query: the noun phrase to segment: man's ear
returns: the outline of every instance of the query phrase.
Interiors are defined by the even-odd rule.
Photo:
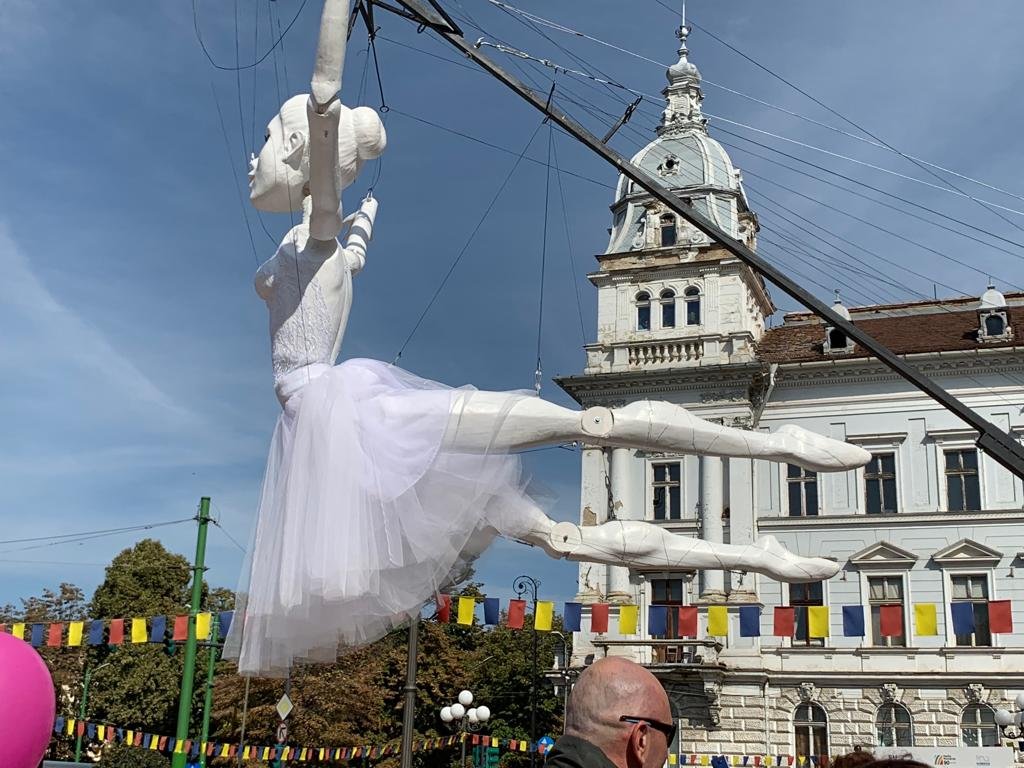
[[[305,137],[300,131],[293,131],[287,138],[285,144],[285,154],[282,161],[294,170],[299,170],[304,153],[305,145]]]
[[[638,727],[634,727],[631,732],[627,744],[627,750],[626,759],[627,765],[631,768],[642,766],[644,761],[644,757],[650,748],[650,728],[643,723]]]

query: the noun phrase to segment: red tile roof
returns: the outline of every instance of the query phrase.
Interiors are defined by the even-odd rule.
[[[1015,335],[1012,341],[978,343],[979,318],[976,299],[914,303],[850,309],[852,322],[899,355],[1006,347],[1024,344],[1024,307],[1014,300],[1024,294],[1006,294],[1010,305],[1008,315]],[[823,354],[824,324],[808,313],[794,313],[785,315],[785,323],[766,332],[757,346],[758,357],[766,362],[791,363],[842,359],[852,357],[870,357],[869,353],[858,344],[851,353],[829,355]],[[895,312],[895,316],[882,316],[888,312]],[[965,304],[971,308],[958,309]]]

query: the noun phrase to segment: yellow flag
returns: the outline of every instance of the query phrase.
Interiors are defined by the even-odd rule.
[[[151,750],[157,750],[159,743],[159,736],[155,734],[151,736],[149,748]]]
[[[211,613],[207,612],[197,614],[196,619],[196,636],[198,640],[205,640],[209,638],[211,627]]]
[[[82,641],[84,621],[74,621],[69,623],[68,638],[68,646],[73,647],[80,646]]]
[[[148,637],[147,633],[146,620],[145,618],[131,618],[131,643],[135,644],[147,642]]]
[[[249,746],[245,746],[243,750],[242,758],[246,760],[249,759],[251,752],[251,747]]]
[[[937,629],[936,605],[930,604],[914,604],[915,626],[916,634],[920,636],[935,636],[938,634]]]
[[[708,606],[708,635],[716,637],[727,637],[729,626],[728,610],[726,606]]]
[[[97,725],[97,738],[101,741],[105,740],[106,727],[103,725]]]
[[[320,748],[319,753],[319,758],[322,762],[325,758],[325,748]]]
[[[709,756],[705,754],[700,756],[700,765],[705,766],[709,764]]]
[[[812,638],[822,638],[829,637],[830,633],[830,627],[829,606],[810,606],[807,608],[809,635]]]
[[[270,752],[270,748],[268,747],[264,747],[262,753],[261,759],[265,761],[269,759]]]
[[[174,753],[179,754],[183,752],[184,742],[183,740],[176,740],[174,748]]]
[[[677,756],[674,754],[669,754],[668,759],[668,764],[671,765],[676,765],[677,763]]]
[[[638,607],[635,605],[621,605],[619,608],[619,623],[618,632],[622,635],[631,635],[636,634],[637,630],[638,616]]]
[[[224,743],[221,747],[220,754],[221,757],[227,757],[229,752],[229,745]]]
[[[538,631],[550,631],[552,627],[554,604],[552,601],[538,601],[536,608],[535,627]]]
[[[19,622],[12,625],[11,635],[19,639],[24,639],[24,630],[25,624]]]
[[[458,610],[457,623],[464,625],[472,625],[474,618],[476,602],[474,597],[459,597],[458,604]]]
[[[68,718],[66,727],[66,731],[67,735],[72,735],[74,731],[74,727],[75,721],[73,718]]]
[[[499,745],[499,739],[496,737],[492,737],[491,740],[491,747],[498,747]]]
[[[134,733],[131,729],[126,731],[125,743],[132,745]]]

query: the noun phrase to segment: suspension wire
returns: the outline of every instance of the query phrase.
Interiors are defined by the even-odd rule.
[[[301,14],[309,0],[301,0],[301,4],[283,32],[273,44],[270,49],[263,54],[251,64],[231,66],[224,66],[216,63],[205,44],[200,29],[200,24],[198,14],[198,0],[192,0],[193,24],[195,36],[205,57],[214,68],[224,71],[231,71],[253,69],[274,53],[279,45],[283,44],[284,37],[291,29]]]
[[[479,230],[487,219],[491,211],[522,161],[543,124],[543,120],[536,127],[494,195],[458,253],[434,293],[422,312],[392,361],[392,365],[397,364],[405,350],[470,246]]]
[[[1004,194],[1024,200],[1024,195],[1020,195],[914,156],[902,153],[880,141],[866,138],[754,96],[702,77],[701,83],[735,95],[758,104],[840,134],[849,138],[912,160],[962,179]],[[553,21],[528,12],[497,0],[487,0],[493,4],[529,19],[534,22],[573,36],[579,37],[666,69],[667,64]],[[675,13],[666,3],[659,3],[665,8]],[[711,35],[707,30],[694,24],[703,31]]]
[[[1024,243],[1004,237],[937,210],[913,201],[806,160],[716,126],[716,133],[722,133],[806,165],[849,182],[958,224],[964,227],[1006,243],[1024,248]],[[884,202],[863,193],[848,188],[750,149],[718,139],[719,143],[726,147],[747,154],[861,198],[912,217],[924,222],[964,237],[974,238],[974,236]],[[1017,255],[996,245],[985,243],[991,247],[1011,255]]]
[[[548,127],[547,164],[545,176],[545,185],[540,268],[539,283],[539,295],[536,352],[536,366],[534,374],[534,386],[536,393],[540,394],[543,373],[542,356],[542,340],[544,309],[548,223],[550,190],[551,184],[551,163],[553,139],[553,129],[549,122]],[[554,80],[551,87],[554,92]]]
[[[256,147],[256,113],[257,91],[258,78],[257,75],[257,68],[253,66],[252,73],[252,109],[251,132],[251,140],[250,145],[254,154]],[[259,32],[260,0],[257,0],[254,5],[254,39],[253,52],[257,51],[259,47]]]
[[[568,221],[568,214],[558,158],[557,151],[557,140],[552,145],[552,160],[554,164],[555,172],[560,198],[563,225],[566,239],[570,281],[573,286],[580,325],[581,341],[585,347],[586,341],[585,325],[583,317],[581,297],[576,272],[575,251]],[[554,126],[549,122],[549,128]]]
[[[223,115],[214,85],[210,82],[211,91],[218,116],[224,142],[229,168],[229,177],[237,197],[255,261],[259,265],[260,261],[256,250],[254,237],[245,206],[236,178],[233,164],[231,160],[232,152]]]
[[[235,60],[236,65],[235,72],[238,116],[240,132],[241,148],[243,159],[243,169],[247,160],[245,142],[245,132],[242,103],[241,88],[241,71],[238,66],[240,62],[239,39],[238,0],[234,0],[233,4],[234,14],[234,38]],[[253,70],[255,76],[255,67]]]
[[[1006,208],[979,199],[964,192],[956,185],[930,168],[904,153],[861,125],[829,106],[806,91],[730,44],[707,29],[692,21],[694,26],[754,65],[811,100],[829,112],[910,162],[944,184],[948,188],[980,205],[1014,228],[1024,232],[1024,227],[1022,227],[993,208]],[[668,8],[662,0],[655,0],[664,7]]]

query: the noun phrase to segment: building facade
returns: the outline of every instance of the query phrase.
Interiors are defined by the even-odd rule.
[[[665,684],[680,722],[678,754],[837,755],[859,746],[995,746],[1016,735],[995,725],[994,708],[1008,708],[1024,684],[1024,485],[975,446],[976,433],[811,314],[794,313],[770,330],[765,323],[775,310],[765,284],[749,268],[623,178],[617,187],[609,245],[590,278],[598,292],[598,328],[583,373],[558,382],[582,406],[617,406],[643,398],[677,402],[704,418],[747,429],[769,431],[790,423],[865,447],[874,457],[863,470],[823,475],[776,463],[583,447],[580,523],[588,526],[610,519],[646,519],[684,535],[741,545],[771,534],[796,553],[835,558],[842,571],[825,584],[787,585],[744,573],[659,573],[581,564],[579,601],[640,604],[640,635],[590,634],[586,615],[573,647],[577,667],[605,654],[624,654],[650,666]],[[1024,294],[1002,294],[991,287],[978,297],[856,308],[835,308],[1018,440],[1024,431]],[[698,69],[688,61],[683,31],[679,62],[668,69],[667,104],[656,138],[633,158],[729,233],[756,249],[758,226],[730,157],[706,131]],[[994,635],[988,627],[988,601],[1011,600],[1013,631]],[[830,605],[830,637],[811,637],[806,616],[811,605]],[[644,624],[648,605],[670,605],[666,635],[652,639]],[[679,640],[678,605],[698,606],[698,638]],[[729,606],[729,636],[708,637],[706,608]],[[792,638],[773,636],[774,607],[794,606],[796,625]],[[761,605],[760,637],[740,636],[738,608]],[[862,606],[864,637],[845,636],[841,606]],[[937,635],[917,633],[915,605],[936,605]],[[953,631],[952,612],[973,614],[974,631],[959,635]]]

